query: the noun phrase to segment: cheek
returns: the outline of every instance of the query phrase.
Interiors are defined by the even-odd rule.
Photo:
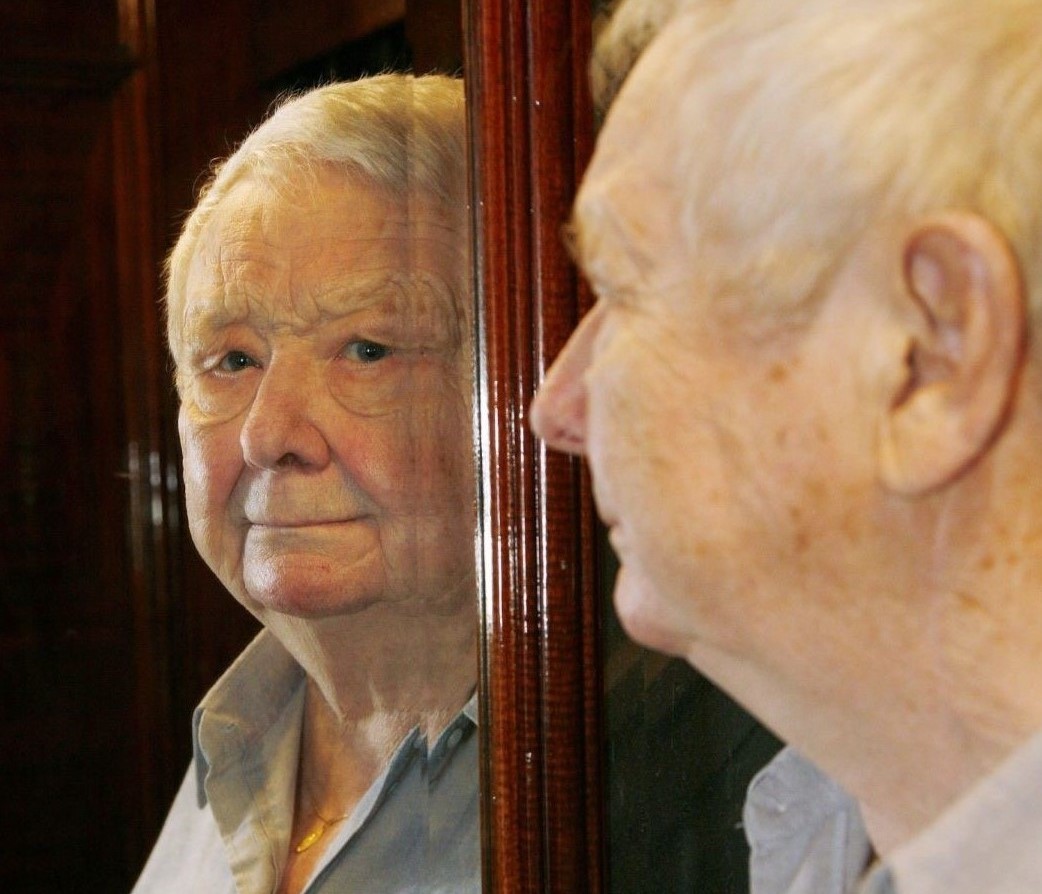
[[[357,453],[371,492],[384,494],[384,502],[392,502],[406,514],[434,513],[471,503],[474,478],[472,436],[469,402],[459,388],[451,388],[438,378],[428,381],[416,379],[407,405],[393,414],[372,421],[365,438],[354,437]]]
[[[595,475],[601,478],[601,486],[609,490],[625,486],[627,481],[646,489],[645,497],[658,501],[668,500],[689,477],[699,461],[706,462],[705,439],[700,401],[704,392],[688,375],[678,375],[678,365],[666,363],[662,355],[653,353],[649,338],[618,337],[598,357],[587,373],[587,453]]]
[[[226,508],[243,466],[238,426],[226,423],[197,422],[190,411],[182,408],[179,420],[179,431],[182,449],[184,482],[190,521],[198,520],[204,521]]]

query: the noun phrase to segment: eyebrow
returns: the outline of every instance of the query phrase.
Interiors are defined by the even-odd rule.
[[[390,319],[404,319],[421,309],[441,326],[446,326],[458,338],[459,319],[463,316],[451,283],[435,276],[382,270],[360,282],[353,276],[350,282],[335,282],[309,296],[322,317],[347,318],[361,315]],[[227,290],[217,284],[194,292],[195,300],[186,301],[182,321],[182,339],[187,342],[208,338],[220,330],[241,323],[249,324],[253,316],[248,290],[235,289]]]
[[[613,214],[608,217],[600,213],[590,213],[595,209],[600,209],[604,206],[599,196],[589,197],[580,196],[573,204],[567,221],[561,226],[560,237],[569,256],[580,271],[588,278],[592,275],[591,263],[603,254],[605,238],[618,232],[620,222]],[[585,208],[580,211],[581,203]]]

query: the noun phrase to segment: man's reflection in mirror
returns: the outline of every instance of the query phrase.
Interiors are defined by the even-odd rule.
[[[188,517],[193,539],[208,566],[265,628],[202,701],[193,718],[194,758],[135,892],[479,892],[476,678],[471,312],[463,87],[454,78],[386,75],[351,83],[329,85],[285,102],[213,173],[168,260],[167,335],[176,371]]]

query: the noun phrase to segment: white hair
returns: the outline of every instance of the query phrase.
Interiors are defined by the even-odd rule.
[[[434,199],[450,210],[463,213],[467,200],[465,103],[462,80],[442,75],[385,74],[350,82],[333,83],[284,99],[226,160],[216,165],[167,260],[167,338],[172,350],[178,344],[188,271],[200,236],[221,201],[235,184],[247,177],[261,177],[276,190],[312,177],[317,168],[332,166],[349,176],[382,189],[394,200],[407,201],[411,195]]]
[[[1042,2],[1033,0],[734,0],[724,16],[698,17],[699,7],[719,7],[717,0],[686,0],[687,6],[669,25],[672,66],[682,93],[675,167],[677,181],[686,192],[682,225],[690,245],[713,266],[714,246],[727,261],[725,277],[748,293],[750,284],[775,306],[796,305],[825,285],[837,259],[868,225],[957,209],[979,214],[1002,230],[1019,259],[1034,313],[1042,313]]]
[[[596,14],[594,21],[594,44],[589,69],[591,92],[595,111],[600,116],[604,115],[639,56],[654,37],[673,15],[684,0],[621,0]]]

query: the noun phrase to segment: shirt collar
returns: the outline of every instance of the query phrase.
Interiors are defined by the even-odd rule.
[[[478,694],[476,688],[471,697],[462,709],[462,714],[476,726],[478,725]]]
[[[893,875],[897,892],[914,890],[918,894],[1015,894],[1038,890],[1042,872],[1042,750],[1041,731],[1018,750],[992,774],[977,784],[922,833],[888,857],[886,863]]]
[[[856,801],[813,764],[791,748],[785,748],[750,783],[743,813],[743,824],[750,847],[750,888],[758,894],[842,894],[851,890],[868,863],[871,849]]]
[[[230,761],[237,761],[269,733],[274,725],[284,723],[288,711],[302,711],[305,675],[302,669],[272,633],[265,629],[261,631],[213,686],[197,707],[193,716],[193,740],[200,807],[206,800],[203,784],[211,767],[220,768]]]
[[[270,631],[263,629],[218,680],[199,704],[193,715],[193,737],[198,803],[201,808],[206,802],[204,783],[211,766],[241,758],[242,751],[265,736],[273,725],[284,720],[288,709],[302,711],[305,676],[303,669]],[[475,726],[479,725],[478,694],[476,688],[460,713]]]

